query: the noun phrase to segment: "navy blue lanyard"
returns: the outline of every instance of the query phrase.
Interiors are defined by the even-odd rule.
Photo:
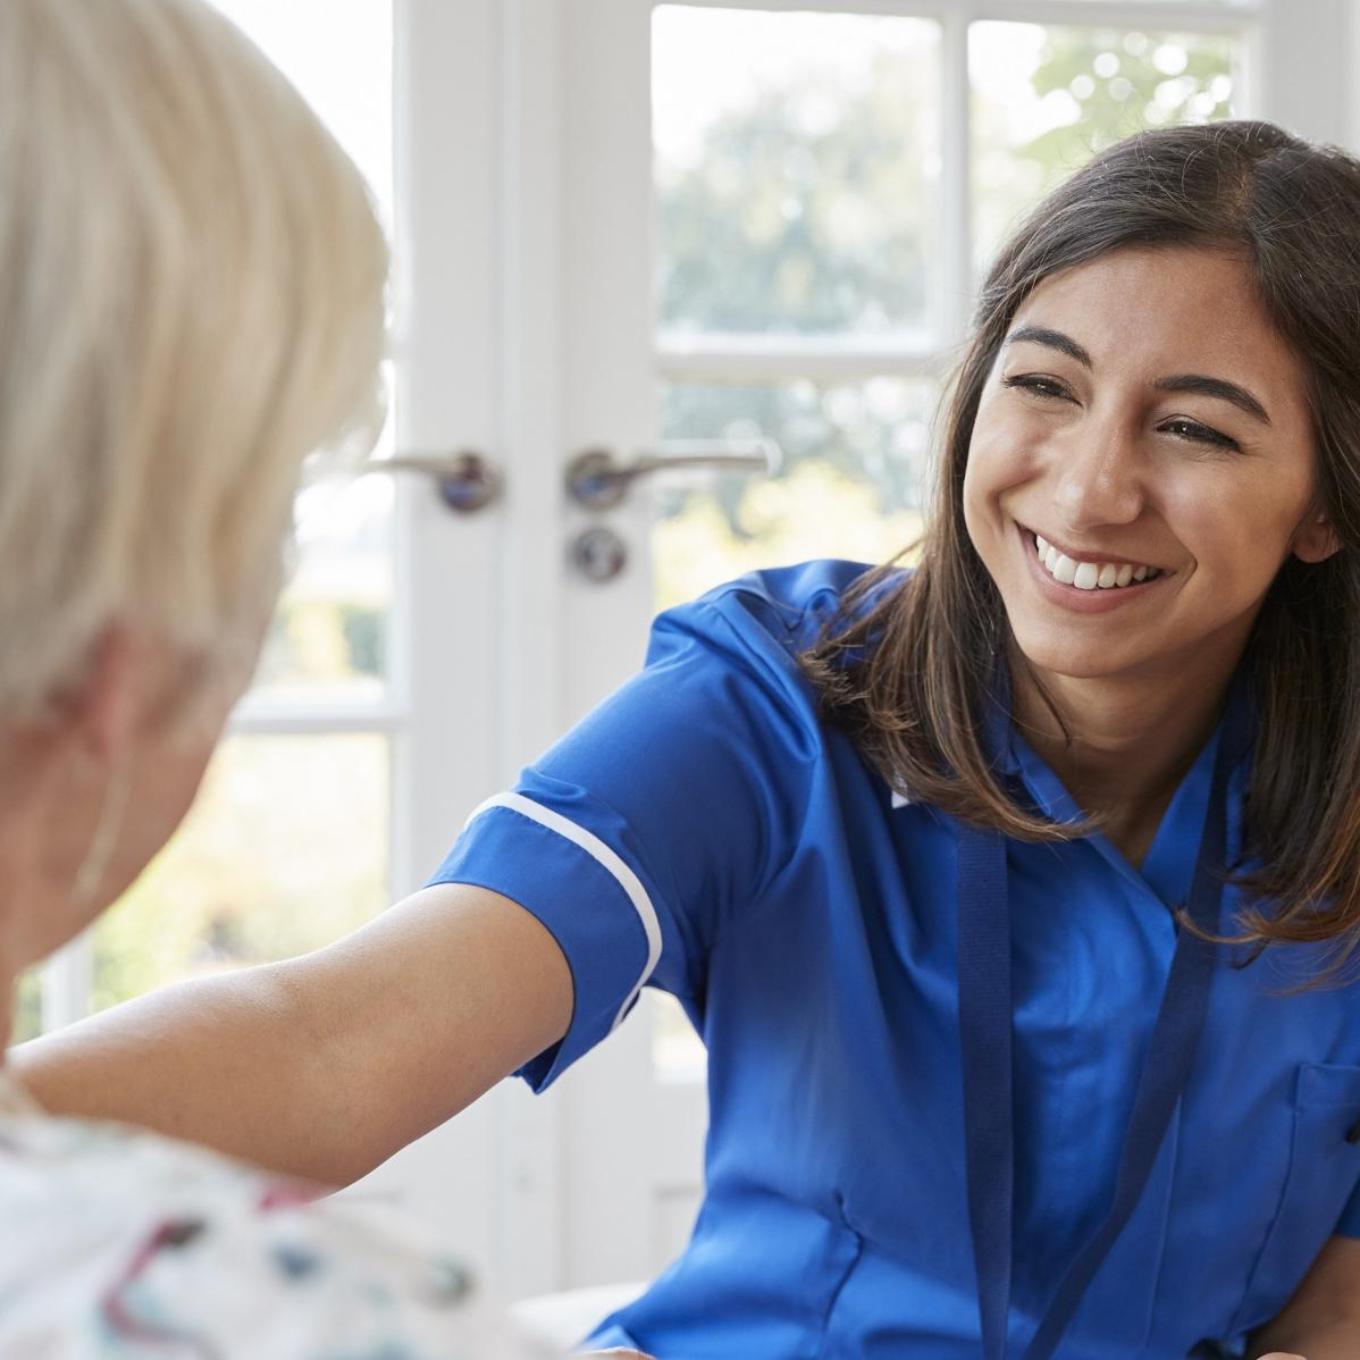
[[[1012,1275],[1014,1157],[1012,1055],[1011,938],[1005,841],[999,833],[961,825],[958,855],[958,973],[969,1212],[977,1277],[984,1360],[1005,1360]],[[1181,930],[1138,1084],[1107,1215],[1070,1263],[1021,1360],[1046,1360],[1053,1354],[1085,1291],[1137,1205],[1190,1070],[1207,1007],[1215,947]],[[1225,855],[1227,784],[1233,767],[1244,753],[1250,730],[1250,698],[1241,671],[1229,694],[1188,907],[1189,917],[1201,928],[1217,930]]]

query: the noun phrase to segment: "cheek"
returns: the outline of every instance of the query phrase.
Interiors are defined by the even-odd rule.
[[[1043,437],[1042,428],[1026,418],[1023,412],[1004,413],[985,402],[979,411],[970,442],[968,469],[976,481],[978,492],[983,496],[1003,490],[1034,475],[1040,468]]]
[[[1023,420],[1002,420],[993,416],[987,419],[985,406],[979,413],[970,444],[963,491],[965,519],[976,544],[980,533],[986,534],[989,526],[1000,526],[998,501],[1006,492],[1031,480],[1039,470],[1038,442]]]
[[[1238,494],[1225,494],[1222,480],[1215,480],[1211,485],[1186,487],[1163,501],[1163,515],[1200,570],[1215,580],[1215,589],[1231,594],[1259,594],[1274,576],[1287,555],[1298,515],[1293,512],[1296,499],[1301,507],[1304,493],[1279,485],[1278,473],[1272,486],[1266,478],[1261,486],[1237,487]]]

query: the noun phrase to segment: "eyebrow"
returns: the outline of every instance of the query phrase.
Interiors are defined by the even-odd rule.
[[[1266,425],[1271,425],[1270,417],[1262,403],[1246,388],[1224,379],[1198,374],[1177,374],[1158,379],[1153,385],[1158,391],[1190,393],[1227,401]],[[1046,327],[1028,325],[1020,328],[1007,337],[1005,345],[1026,341],[1043,345],[1065,354],[1089,369],[1094,367],[1089,351],[1065,333]]]

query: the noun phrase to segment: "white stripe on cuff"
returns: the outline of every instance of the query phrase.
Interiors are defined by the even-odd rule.
[[[642,882],[624,860],[608,845],[597,836],[558,813],[516,793],[503,793],[489,798],[475,809],[468,818],[464,828],[486,811],[501,807],[517,812],[568,840],[590,855],[613,877],[628,898],[640,921],[647,941],[647,957],[642,973],[625,999],[611,1025],[611,1030],[617,1027],[655,968],[661,953],[661,932],[656,910]],[[551,884],[544,885],[550,892]]]

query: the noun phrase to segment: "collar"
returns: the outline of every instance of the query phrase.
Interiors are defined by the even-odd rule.
[[[1173,796],[1140,875],[1101,833],[1089,838],[1123,875],[1134,879],[1145,888],[1150,881],[1163,897],[1184,875],[1183,857],[1166,844],[1177,825],[1201,826],[1218,745],[1226,736],[1237,744],[1232,756],[1233,788],[1240,790],[1254,742],[1257,708],[1248,664],[1240,664],[1229,686],[1223,715]],[[1021,785],[1041,813],[1056,822],[1081,820],[1082,813],[1060,779],[1016,730],[1012,716],[1012,695],[1008,663],[1004,656],[998,658],[980,720],[981,745],[1003,782]],[[891,790],[891,809],[899,809],[915,802],[908,792]],[[1230,844],[1238,838],[1241,830],[1232,800],[1229,812]],[[1229,709],[1239,708],[1238,722],[1228,723]]]

